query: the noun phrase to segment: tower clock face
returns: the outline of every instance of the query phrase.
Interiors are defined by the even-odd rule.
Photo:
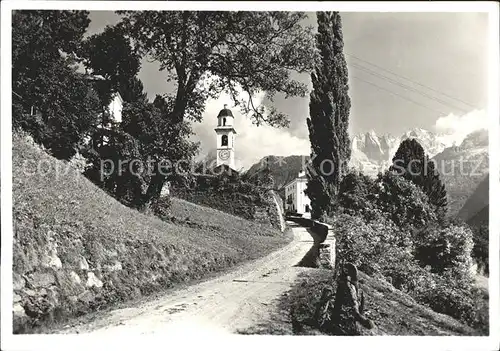
[[[226,160],[228,159],[230,155],[230,151],[226,150],[222,150],[220,151],[219,152],[219,156],[221,160]]]

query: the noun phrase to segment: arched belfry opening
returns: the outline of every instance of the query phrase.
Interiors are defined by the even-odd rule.
[[[226,135],[222,135],[221,146],[228,146],[228,136]]]
[[[226,117],[224,117],[223,120],[223,126],[226,126]]]

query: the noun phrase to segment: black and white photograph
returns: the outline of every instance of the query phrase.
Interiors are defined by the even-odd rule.
[[[246,347],[312,348],[451,349],[497,350],[500,346],[499,265],[499,155],[500,147],[498,2],[385,2],[272,2],[6,1],[2,3],[1,196],[2,350],[168,348],[174,338],[203,347],[231,342],[231,349]]]

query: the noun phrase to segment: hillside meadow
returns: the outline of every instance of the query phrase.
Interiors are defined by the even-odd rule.
[[[290,236],[268,226],[261,225],[215,210],[174,199],[171,210],[174,221],[164,221],[157,217],[141,213],[124,206],[93,184],[65,162],[56,160],[26,137],[13,135],[13,209],[14,231],[13,236],[14,328],[15,333],[37,332],[41,327],[61,322],[80,315],[158,291],[200,279],[242,262],[262,256],[290,242]]]

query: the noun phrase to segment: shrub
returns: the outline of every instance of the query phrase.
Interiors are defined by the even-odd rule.
[[[168,216],[170,212],[170,208],[172,204],[172,202],[170,196],[163,196],[158,199],[152,203],[151,208],[152,212],[157,216],[161,218]]]
[[[471,326],[475,327],[479,327],[478,322],[481,318],[479,315],[478,307],[481,302],[481,294],[474,286],[472,280],[457,277],[457,273],[452,270],[448,270],[442,274],[428,273],[411,294],[417,301],[428,306],[437,312],[446,314]],[[482,323],[484,328],[484,320]]]
[[[412,243],[409,233],[402,231],[393,223],[382,214],[378,212],[376,220],[368,222],[358,216],[354,216],[347,214],[343,214],[330,221],[337,229],[337,235],[336,254],[339,259],[348,261],[353,263],[366,273],[369,274],[381,273],[387,271],[387,267],[392,265],[392,260],[402,263],[404,261],[411,259],[411,251]]]
[[[140,168],[142,157],[136,140],[116,126],[111,129],[103,129],[93,134],[94,144],[103,139],[108,139],[107,145],[103,145],[84,154],[89,161],[89,165],[85,170],[84,175],[93,182],[125,205],[133,207],[134,201],[141,196],[146,185],[147,180],[146,176],[149,170]]]
[[[472,252],[472,257],[477,261],[480,268],[483,269],[486,274],[489,274],[489,224],[483,224],[478,228],[474,228],[473,231],[474,246]]]
[[[227,176],[225,173],[220,175],[199,175],[194,177],[193,186],[188,189],[178,187],[172,190],[174,195],[191,202],[209,207],[247,219],[252,220],[254,219],[257,207],[267,207],[271,199],[269,193],[269,189],[244,181],[240,177],[234,176]]]
[[[374,191],[375,183],[373,179],[361,173],[353,172],[349,172],[342,180],[340,184],[339,193],[337,200],[339,205],[348,213],[354,214],[356,213],[366,215],[374,209],[374,198],[375,200]]]
[[[419,302],[428,306],[437,312],[447,314],[473,327],[487,330],[487,319],[484,299],[474,286],[471,270],[472,233],[467,227],[450,223],[447,228],[423,230],[414,235],[408,230],[404,230],[395,225],[386,214],[378,210],[372,210],[373,220],[368,220],[359,216],[343,213],[328,221],[337,228],[336,265],[343,261],[349,261],[357,265],[360,270],[372,276],[378,276],[390,281],[394,287],[407,293]]]
[[[425,153],[425,151],[416,139],[407,139],[402,141],[393,158],[393,163],[390,169],[419,187],[428,197],[430,202],[435,210],[436,215],[443,221],[447,213],[447,195],[444,184],[441,180],[434,163]]]
[[[399,227],[405,230],[416,228],[421,228],[437,221],[437,217],[435,209],[429,202],[427,195],[418,187],[410,181],[405,179],[390,171],[384,173],[379,175],[377,179],[373,180],[361,173],[351,172],[344,177],[340,185],[340,190],[337,202],[343,212],[351,214],[361,215],[366,221],[377,221],[380,217],[380,212],[385,213],[387,217]]]
[[[422,190],[412,183],[390,171],[387,171],[383,174],[379,174],[376,183],[377,187],[375,187],[376,191],[375,197],[377,206],[382,212],[386,213],[393,222],[400,228],[421,228],[437,222],[437,218],[435,210]]]
[[[467,277],[471,275],[472,263],[471,253],[473,247],[472,232],[468,227],[464,226],[451,225],[445,228],[432,228],[419,231],[415,236],[415,256],[422,266],[428,265],[432,268],[432,272],[442,274],[448,269],[454,268],[461,277]]]

